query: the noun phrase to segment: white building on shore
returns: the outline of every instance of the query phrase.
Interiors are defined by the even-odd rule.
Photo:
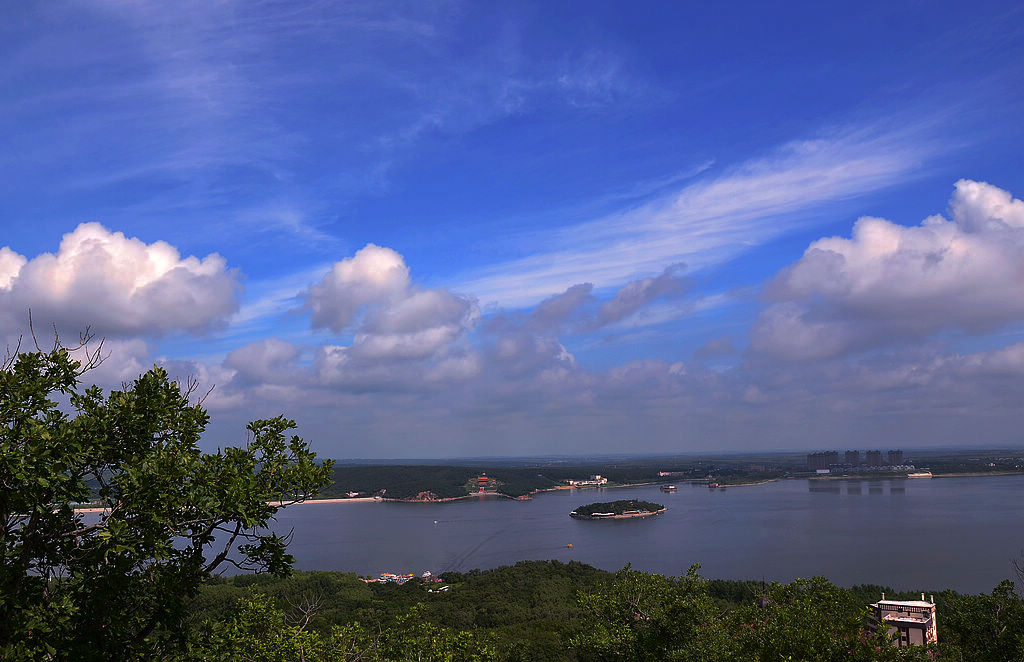
[[[588,480],[569,480],[568,483],[572,486],[600,486],[608,484],[608,479],[600,475],[591,475]]]

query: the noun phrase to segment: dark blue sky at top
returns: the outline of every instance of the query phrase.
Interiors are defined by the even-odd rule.
[[[820,237],[848,236],[857,218],[875,215],[909,227],[946,210],[955,182],[966,177],[1020,195],[1024,188],[1021,123],[1024,52],[1024,15],[1016,3],[626,3],[620,2],[518,3],[182,3],[21,3],[8,9],[0,33],[0,229],[0,244],[28,258],[57,251],[61,236],[88,221],[149,243],[165,240],[184,256],[222,255],[241,283],[238,312],[197,333],[169,327],[138,332],[153,359],[216,363],[239,347],[277,337],[301,347],[299,365],[309,365],[318,346],[351,344],[359,329],[312,328],[302,294],[332,266],[372,242],[402,256],[416,288],[440,288],[474,299],[484,320],[466,331],[469,346],[489,347],[486,322],[504,315],[528,315],[540,301],[579,283],[594,283],[594,309],[631,281],[655,276],[675,262],[687,263],[686,295],[659,296],[616,324],[572,326],[553,332],[581,369],[601,373],[631,361],[707,363],[714,371],[743,370],[752,326],[766,307],[762,287]],[[815,191],[789,190],[777,206],[734,209],[703,231],[658,214],[665,206],[752,173],[761,179],[736,196],[771,195],[792,184],[774,174],[835,169],[835,182]],[[956,352],[991,350],[1013,342],[1013,321],[974,334],[954,325],[926,337]],[[615,257],[601,248],[629,244],[631,222],[651,241]],[[697,348],[726,335],[735,348],[708,359],[696,357]],[[547,261],[572,266],[552,276]]]

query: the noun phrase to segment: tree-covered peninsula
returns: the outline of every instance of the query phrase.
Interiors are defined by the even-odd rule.
[[[639,500],[617,500],[619,501],[594,503],[578,507],[570,513],[570,517],[578,519],[616,519],[638,517],[645,517],[658,514],[665,511],[665,505]]]

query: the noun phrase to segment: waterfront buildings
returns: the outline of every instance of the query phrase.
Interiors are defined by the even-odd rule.
[[[408,574],[398,574],[387,572],[382,572],[378,578],[360,578],[360,580],[366,583],[393,583],[401,585],[412,579],[415,575],[410,573]]]
[[[834,470],[863,472],[875,470],[894,470],[906,468],[904,464],[904,452],[900,450],[889,450],[885,454],[880,450],[869,450],[864,453],[865,460],[861,463],[861,452],[854,450],[846,450],[844,456],[844,462],[840,463],[838,451],[824,451],[807,454],[807,470],[822,473],[829,473]]]
[[[591,475],[588,480],[568,480],[568,484],[572,486],[602,486],[608,484],[608,479],[600,475]]]
[[[899,645],[903,647],[937,642],[937,611],[933,596],[927,602],[922,592],[920,601],[902,601],[886,600],[883,592],[881,601],[870,605],[876,627],[882,624],[888,626],[890,631],[899,635]]]

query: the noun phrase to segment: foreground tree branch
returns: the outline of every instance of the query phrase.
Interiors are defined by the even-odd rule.
[[[280,506],[309,498],[330,481],[331,462],[321,463],[299,437],[287,435],[296,423],[281,417],[249,423],[246,445],[204,453],[197,446],[210,418],[200,403],[189,402],[196,383],[177,384],[158,366],[109,395],[97,387],[80,388],[80,376],[103,360],[102,345],[90,350],[88,334],[70,351],[57,341],[52,349],[28,352],[15,351],[0,368],[0,573],[0,659],[136,659],[171,650],[182,631],[184,606],[203,581],[225,564],[281,574],[289,572],[293,558],[287,554],[287,540],[268,530]],[[74,505],[89,501],[103,509],[102,514],[77,512]]]

